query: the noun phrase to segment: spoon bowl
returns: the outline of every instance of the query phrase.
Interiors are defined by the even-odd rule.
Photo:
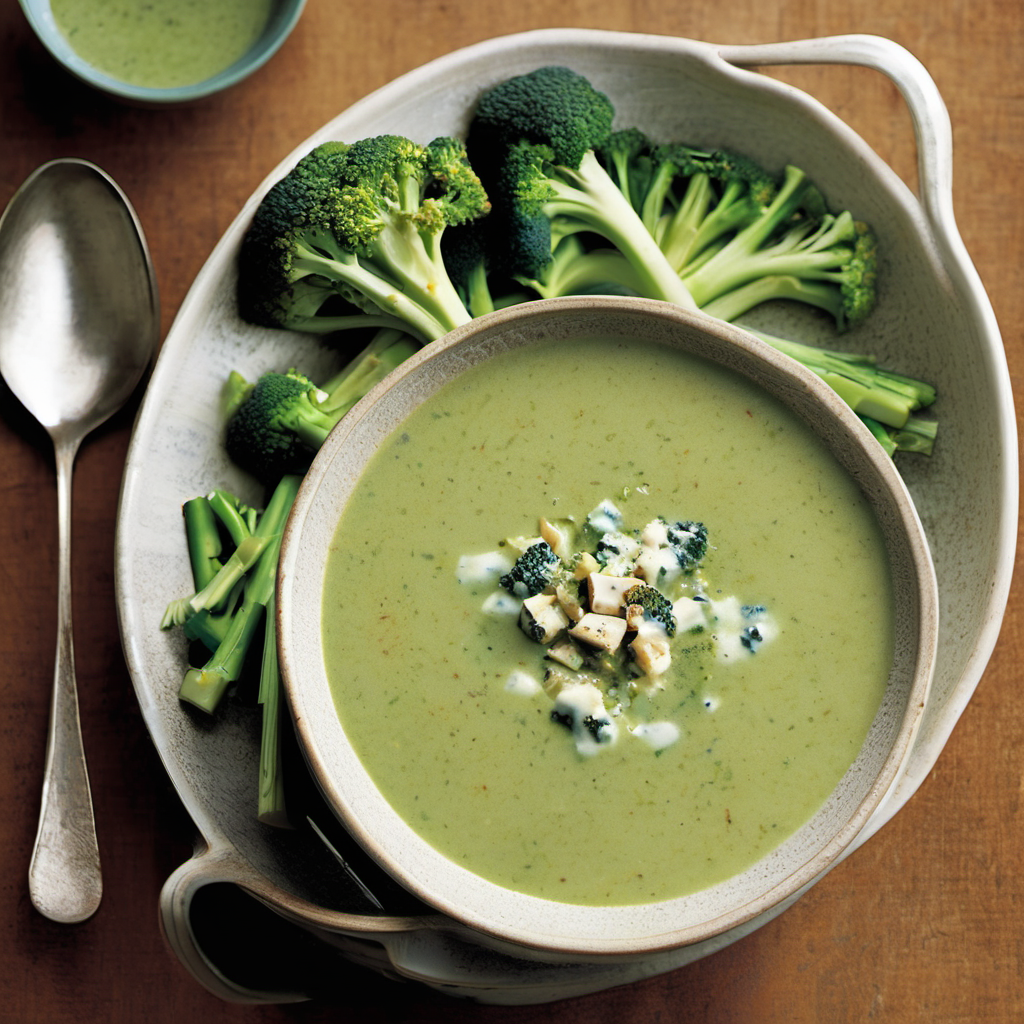
[[[61,159],[42,165],[23,183],[0,218],[0,372],[13,394],[48,432],[54,444],[57,476],[59,567],[57,649],[39,827],[29,873],[30,897],[39,911],[55,921],[76,922],[88,918],[98,906],[103,890],[90,789],[82,744],[75,679],[71,619],[70,538],[72,462],[83,439],[127,402],[150,363],[159,338],[158,298],[151,261],[138,220],[126,196],[105,172],[85,160]]]

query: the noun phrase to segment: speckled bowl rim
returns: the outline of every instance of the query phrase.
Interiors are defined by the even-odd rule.
[[[937,584],[924,531],[898,471],[850,409],[814,375],[743,330],[698,313],[643,299],[599,297],[538,301],[479,318],[418,353],[356,406],[327,440],[304,481],[285,534],[279,578],[278,617],[282,673],[299,740],[317,782],[340,821],[380,865],[427,904],[487,936],[528,949],[572,957],[641,956],[707,940],[774,908],[820,876],[844,853],[897,779],[920,722],[935,664],[938,627]],[[874,508],[886,535],[897,607],[905,613],[897,623],[897,651],[887,691],[860,755],[822,808],[807,825],[744,873],[693,895],[638,906],[590,907],[562,904],[506,890],[458,866],[436,851],[398,816],[377,789],[350,746],[330,696],[320,643],[321,599],[326,558],[345,501],[361,471],[386,436],[424,399],[454,376],[492,354],[552,336],[587,337],[597,335],[651,337],[722,364],[758,382],[809,423],[858,482]]]
[[[52,57],[78,79],[99,90],[126,101],[153,106],[182,104],[201,99],[234,86],[264,65],[279,49],[291,33],[302,14],[306,0],[277,0],[267,25],[259,38],[245,54],[221,72],[193,84],[163,88],[134,85],[106,74],[85,60],[72,48],[54,20],[49,0],[18,0],[32,29]]]

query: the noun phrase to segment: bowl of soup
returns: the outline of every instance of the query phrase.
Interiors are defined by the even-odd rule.
[[[145,4],[130,0],[21,0],[22,9],[33,30],[53,57],[73,75],[97,89],[131,103],[154,106],[190,102],[213,94],[240,82],[266,63],[284,43],[300,17],[306,0],[149,0]]]
[[[563,961],[639,957],[709,939],[790,900],[839,860],[897,778],[918,726],[935,663],[937,586],[924,532],[897,470],[853,412],[815,375],[740,328],[664,303],[631,298],[595,297],[540,301],[485,316],[422,349],[355,407],[330,436],[305,479],[284,537],[278,595],[279,644],[286,695],[311,773],[339,821],[380,866],[417,897],[496,947]]]

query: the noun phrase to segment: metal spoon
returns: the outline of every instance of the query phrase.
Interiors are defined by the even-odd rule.
[[[83,438],[121,407],[130,396],[149,365],[159,337],[158,299],[148,251],[135,214],[124,194],[104,172],[86,160],[62,159],[43,164],[20,186],[0,220],[0,372],[13,393],[48,432],[54,444],[57,479],[59,579],[56,661],[39,826],[29,871],[29,890],[33,904],[46,918],[68,923],[85,920],[96,910],[103,892],[93,809],[80,728],[72,639],[70,549],[71,483],[74,458]]]

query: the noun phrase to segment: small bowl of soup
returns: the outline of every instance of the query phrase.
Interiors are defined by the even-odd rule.
[[[20,0],[28,22],[51,55],[74,76],[101,91],[131,103],[143,105],[179,104],[194,101],[235,85],[261,67],[275,54],[297,23],[306,0],[146,0]]]
[[[641,957],[703,941],[786,904],[842,858],[899,775],[920,719],[934,666],[937,623],[936,581],[924,533],[898,471],[851,410],[816,376],[740,328],[662,302],[593,296],[534,302],[485,316],[422,349],[346,415],[319,453],[303,484],[283,543],[278,599],[281,663],[287,696],[311,773],[340,822],[379,865],[418,898],[493,947],[559,962]]]

